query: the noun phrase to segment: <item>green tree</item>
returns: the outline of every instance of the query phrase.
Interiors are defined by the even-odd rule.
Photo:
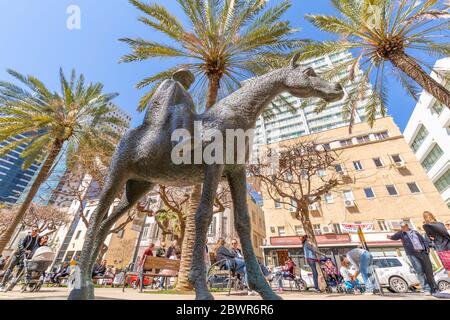
[[[292,4],[289,0],[268,8],[266,0],[176,0],[189,21],[187,25],[183,25],[178,18],[169,13],[165,7],[157,4],[148,4],[135,0],[129,1],[146,15],[138,19],[152,29],[163,33],[167,38],[167,43],[149,41],[139,38],[135,39],[125,38],[120,40],[130,45],[132,52],[122,58],[122,62],[141,61],[156,58],[174,58],[183,59],[182,63],[174,63],[173,67],[144,79],[136,85],[140,88],[150,87],[149,91],[140,101],[139,110],[144,110],[155,91],[162,81],[171,77],[173,73],[179,69],[186,68],[192,71],[197,79],[193,87],[196,99],[205,105],[198,109],[208,109],[215,104],[219,96],[223,96],[239,87],[241,81],[271,68],[275,60],[286,60],[293,48],[297,48],[302,41],[292,39],[290,35],[295,31],[288,22],[280,19]],[[193,243],[195,236],[195,225],[194,216],[200,200],[201,186],[197,185],[193,189],[186,219],[186,232],[182,250],[183,255],[179,274],[178,289],[191,289],[187,276],[190,269]]]
[[[34,197],[51,172],[57,160],[58,156],[66,147],[70,150],[74,150],[81,146],[90,146],[92,150],[114,150],[115,146],[114,142],[119,138],[109,125],[123,126],[123,121],[109,114],[114,108],[109,104],[118,94],[103,94],[103,84],[97,83],[85,84],[85,77],[81,74],[78,79],[74,69],[67,80],[61,68],[60,73],[61,92],[52,92],[39,80],[32,76],[25,76],[13,70],[7,72],[20,82],[22,86],[8,82],[0,81],[0,141],[9,141],[0,148],[0,157],[4,156],[14,150],[22,150],[20,155],[24,160],[23,169],[28,169],[32,163],[40,165],[40,169],[23,202],[13,217],[12,222],[0,237],[0,252],[4,249],[17,227],[23,219]]]
[[[337,35],[338,40],[316,41],[306,44],[301,50],[301,59],[305,60],[339,52],[345,50],[350,50],[355,53],[355,58],[347,62],[340,63],[325,71],[323,75],[332,78],[342,72],[348,72],[343,81],[353,82],[355,89],[351,90],[344,105],[345,113],[353,119],[357,103],[365,99],[371,80],[374,86],[374,94],[370,95],[366,108],[368,121],[372,124],[379,109],[383,115],[387,106],[388,88],[386,78],[393,75],[416,100],[419,93],[418,86],[422,87],[439,101],[450,108],[450,92],[441,84],[432,78],[426,70],[430,71],[434,68],[424,61],[424,56],[447,57],[450,53],[450,46],[448,42],[450,7],[437,0],[418,1],[412,0],[331,0],[332,4],[338,12],[338,16],[322,15],[307,15],[306,19],[321,30]],[[443,79],[448,79],[448,75],[440,70],[432,70]],[[319,113],[327,105],[320,105],[317,109]]]

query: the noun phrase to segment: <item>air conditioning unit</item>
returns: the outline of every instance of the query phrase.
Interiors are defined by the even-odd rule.
[[[345,207],[354,207],[356,206],[354,200],[346,200],[344,201]]]
[[[322,226],[321,231],[322,234],[334,234],[334,231],[332,227],[330,226]]]
[[[316,203],[308,205],[308,210],[311,211],[317,211],[319,210],[318,205],[319,204]]]
[[[404,161],[399,161],[401,162],[395,162],[395,167],[400,169],[405,168],[406,168],[406,163],[405,165]]]

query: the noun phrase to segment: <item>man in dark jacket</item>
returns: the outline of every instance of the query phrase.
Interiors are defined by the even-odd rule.
[[[17,265],[17,270],[16,275],[18,275],[22,270],[24,266],[24,258],[32,253],[33,248],[39,243],[39,228],[33,228],[30,234],[26,235],[23,239],[21,239],[15,252],[11,257],[11,261],[3,277],[2,281],[0,285],[0,291],[2,291],[5,285],[9,279],[13,270]]]
[[[101,260],[103,261],[99,264],[96,264],[94,267],[92,275],[92,277],[103,277],[107,269],[107,260]]]
[[[403,221],[401,224],[401,230],[391,236],[386,236],[391,240],[401,240],[406,253],[413,267],[417,274],[422,287],[426,294],[433,294],[438,292],[438,287],[435,281],[431,261],[429,257],[429,250],[430,252],[429,244],[419,232],[410,229],[407,222]]]

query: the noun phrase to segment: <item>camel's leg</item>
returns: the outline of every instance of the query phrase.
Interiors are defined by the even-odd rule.
[[[91,269],[89,268],[94,244],[101,222],[107,214],[110,207],[114,201],[115,198],[122,188],[125,182],[124,176],[120,173],[114,172],[108,178],[99,200],[97,207],[91,217],[80,257],[79,266],[81,282],[79,287],[72,289],[69,295],[69,300],[84,300],[93,298],[93,285],[91,277]]]
[[[281,298],[273,292],[263,275],[252,246],[251,233],[251,222],[248,214],[247,199],[247,193],[245,169],[244,167],[239,167],[234,171],[227,174],[227,176],[234,206],[235,227],[239,236],[242,247],[248,278],[248,284],[250,289],[255,290],[266,300],[277,300]]]
[[[154,184],[145,181],[141,181],[129,180],[126,184],[126,188],[125,193],[122,198],[118,205],[109,216],[104,219],[101,224],[95,240],[94,249],[92,252],[91,261],[90,260],[89,270],[92,270],[96,260],[104,242],[110,231],[119,218],[132,208],[141,198],[153,188]]]
[[[206,267],[204,261],[205,247],[207,230],[212,220],[214,200],[215,200],[217,188],[223,171],[223,165],[209,165],[206,170],[202,191],[201,201],[196,213],[195,219],[196,235],[193,250],[192,266],[189,278],[195,289],[197,300],[212,300],[213,296],[208,291],[206,280]]]

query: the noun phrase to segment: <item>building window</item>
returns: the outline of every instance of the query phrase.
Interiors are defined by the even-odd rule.
[[[403,160],[399,154],[393,154],[395,155],[391,155],[392,160],[397,164],[402,164],[403,162]]]
[[[361,162],[359,161],[353,161],[353,163],[355,170],[359,171],[363,170],[363,167]]]
[[[278,235],[281,236],[285,236],[286,232],[285,234],[285,227],[278,227]]]
[[[270,227],[270,231],[271,233],[275,233],[276,231],[275,232],[275,227]]]
[[[382,161],[381,158],[377,157],[379,158],[373,158],[373,161],[376,167],[379,168],[383,167],[384,166]]]
[[[415,182],[409,182],[411,183],[407,183],[407,185],[409,189],[411,192],[412,193],[420,193],[420,190],[418,186]]]
[[[344,171],[344,166],[342,164],[338,164],[334,166],[337,173],[343,173]]]
[[[438,191],[441,192],[445,191],[450,185],[450,169],[449,169],[434,183]]]
[[[325,201],[327,203],[332,203],[334,202],[334,198],[332,194],[329,193],[324,195]]]
[[[322,168],[321,168],[317,170],[317,175],[320,177],[322,177],[326,176],[326,170]]]
[[[323,148],[326,152],[327,151],[331,150],[331,147],[329,143],[325,143],[327,144],[323,144]]]
[[[150,227],[150,223],[146,223],[143,229],[142,237],[143,239],[147,239],[147,238],[149,234]]]
[[[357,137],[358,144],[359,143],[371,142],[370,141],[370,139],[369,135],[364,135],[366,136],[361,136]]]
[[[340,141],[340,145],[343,147],[352,146],[353,144],[351,139],[345,139],[347,140],[342,140]]]
[[[383,131],[385,132],[376,133],[375,136],[377,140],[383,140],[389,138],[389,135],[387,131]]]
[[[396,185],[386,185],[386,188],[389,194],[389,195],[394,196],[398,195],[398,192],[395,186]]]
[[[442,157],[443,153],[442,149],[440,148],[438,144],[435,144],[431,150],[424,159],[421,163],[427,172],[431,170],[431,169],[441,157]]]
[[[214,236],[216,232],[216,219],[217,221],[216,217],[213,217],[211,224],[209,225],[208,232],[208,236]]]
[[[341,226],[340,223],[335,223],[334,222],[333,227],[335,234],[342,234]]]
[[[75,240],[78,240],[82,232],[83,231],[79,230],[76,235],[75,238]]]
[[[442,112],[444,108],[444,105],[438,101],[436,101],[431,107],[432,111],[436,113],[438,115],[440,115]]]
[[[117,237],[121,239],[124,237],[125,230],[123,229],[121,229],[121,230],[117,232]]]
[[[274,200],[275,209],[276,208],[278,209],[281,208],[281,204],[279,199],[278,199]]]
[[[344,191],[344,200],[347,201],[352,201],[354,200],[354,196],[352,191],[350,190],[346,190],[348,191]]]
[[[423,125],[420,125],[420,129],[419,129],[417,134],[412,144],[411,145],[412,150],[415,152],[417,152],[417,151],[424,141],[428,135],[429,132],[428,131]]]
[[[300,236],[304,234],[304,231],[302,227],[300,226],[295,226],[295,232],[297,236]]]
[[[367,199],[371,199],[376,197],[375,196],[373,189],[370,187],[366,188],[364,188],[364,192]]]
[[[314,233],[317,237],[318,236],[322,234],[321,229],[321,225],[319,224],[313,224],[313,227]]]
[[[379,220],[377,221],[379,229],[382,231],[388,231],[389,229],[385,220]]]

